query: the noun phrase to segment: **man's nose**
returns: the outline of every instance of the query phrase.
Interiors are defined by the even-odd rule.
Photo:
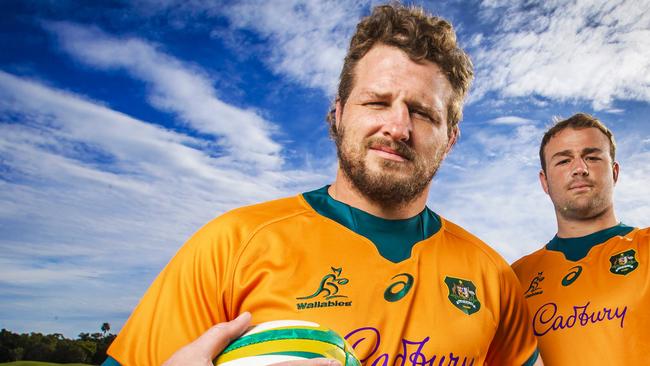
[[[573,165],[572,175],[577,176],[575,175],[587,176],[589,175],[589,171],[588,166],[583,159],[575,159]]]
[[[400,104],[393,104],[390,109],[390,113],[389,114],[384,122],[383,131],[384,136],[389,137],[397,141],[409,141],[412,128],[412,123],[408,107]]]

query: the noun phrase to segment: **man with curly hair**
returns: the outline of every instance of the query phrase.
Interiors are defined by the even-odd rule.
[[[330,328],[347,338],[363,365],[425,364],[430,365],[541,365],[526,306],[514,273],[500,256],[476,237],[425,207],[433,176],[458,138],[463,102],[474,73],[468,56],[458,47],[452,26],[443,19],[426,14],[422,9],[395,4],[379,6],[358,24],[341,72],[338,94],[328,118],[340,163],[333,184],[292,197],[233,210],[207,224],[184,245],[149,289],[109,351],[112,364],[158,364],[169,358],[167,365],[208,365],[230,339],[238,337],[253,318],[255,323],[285,319],[308,320]],[[293,365],[330,365],[330,360],[308,360]]]

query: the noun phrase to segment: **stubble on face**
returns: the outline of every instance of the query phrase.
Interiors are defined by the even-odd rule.
[[[446,145],[437,147],[432,157],[425,157],[418,154],[405,142],[375,136],[367,137],[360,142],[350,141],[346,136],[344,125],[342,123],[333,134],[340,166],[344,173],[350,180],[358,191],[368,199],[383,207],[401,207],[411,202],[421,195],[428,186],[436,173],[443,159]],[[384,159],[379,161],[379,171],[375,171],[369,168],[366,160],[369,150],[380,146],[389,147],[406,160],[401,162]]]
[[[586,178],[574,179],[562,188],[570,192],[570,187],[578,181],[588,184],[592,187],[593,192],[586,193],[575,196],[569,196],[555,204],[556,211],[564,218],[571,221],[584,220],[591,220],[596,218],[605,214],[611,203],[608,198],[611,193],[604,192],[601,190],[597,190],[596,184],[593,180]],[[548,192],[552,194],[555,192]]]

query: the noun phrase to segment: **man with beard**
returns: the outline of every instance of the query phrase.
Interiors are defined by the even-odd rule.
[[[624,225],[617,220],[613,204],[613,189],[619,177],[619,165],[615,160],[616,145],[611,131],[593,116],[580,113],[557,123],[544,134],[540,149],[541,170],[539,174],[541,185],[552,201],[555,208],[558,229],[554,238],[541,249],[512,264],[524,288],[528,288],[525,294],[532,314],[534,331],[539,340],[541,353],[547,365],[635,365],[648,364],[650,317],[648,310],[650,303],[650,255],[649,251],[650,229],[639,229]]]
[[[210,328],[201,338],[176,352],[167,365],[206,365],[232,337],[238,337],[252,318],[254,323],[284,319],[296,319],[316,322],[345,336],[363,364],[496,365],[532,365],[538,358],[535,341],[519,283],[509,266],[488,245],[425,207],[432,177],[458,138],[461,110],[473,73],[469,58],[457,45],[454,32],[448,21],[425,14],[422,9],[393,5],[378,6],[358,26],[343,65],[336,102],[328,118],[340,161],[334,184],[297,196],[233,210],[209,223],[189,240],[152,285],[109,350],[113,364],[158,364]]]

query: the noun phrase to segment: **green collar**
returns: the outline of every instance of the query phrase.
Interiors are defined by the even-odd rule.
[[[412,248],[416,243],[430,237],[440,229],[441,223],[439,216],[427,208],[417,215],[411,218],[400,220],[388,220],[375,216],[334,199],[328,193],[329,185],[313,191],[303,193],[303,197],[316,212],[328,218],[369,239],[377,248],[380,254],[385,258],[395,263],[400,262],[410,257]]]
[[[556,235],[546,246],[546,250],[558,251],[563,253],[566,259],[573,261],[577,261],[585,257],[593,246],[603,243],[615,236],[624,236],[630,232],[635,228],[620,223],[617,225],[582,237],[572,238],[561,238]]]

